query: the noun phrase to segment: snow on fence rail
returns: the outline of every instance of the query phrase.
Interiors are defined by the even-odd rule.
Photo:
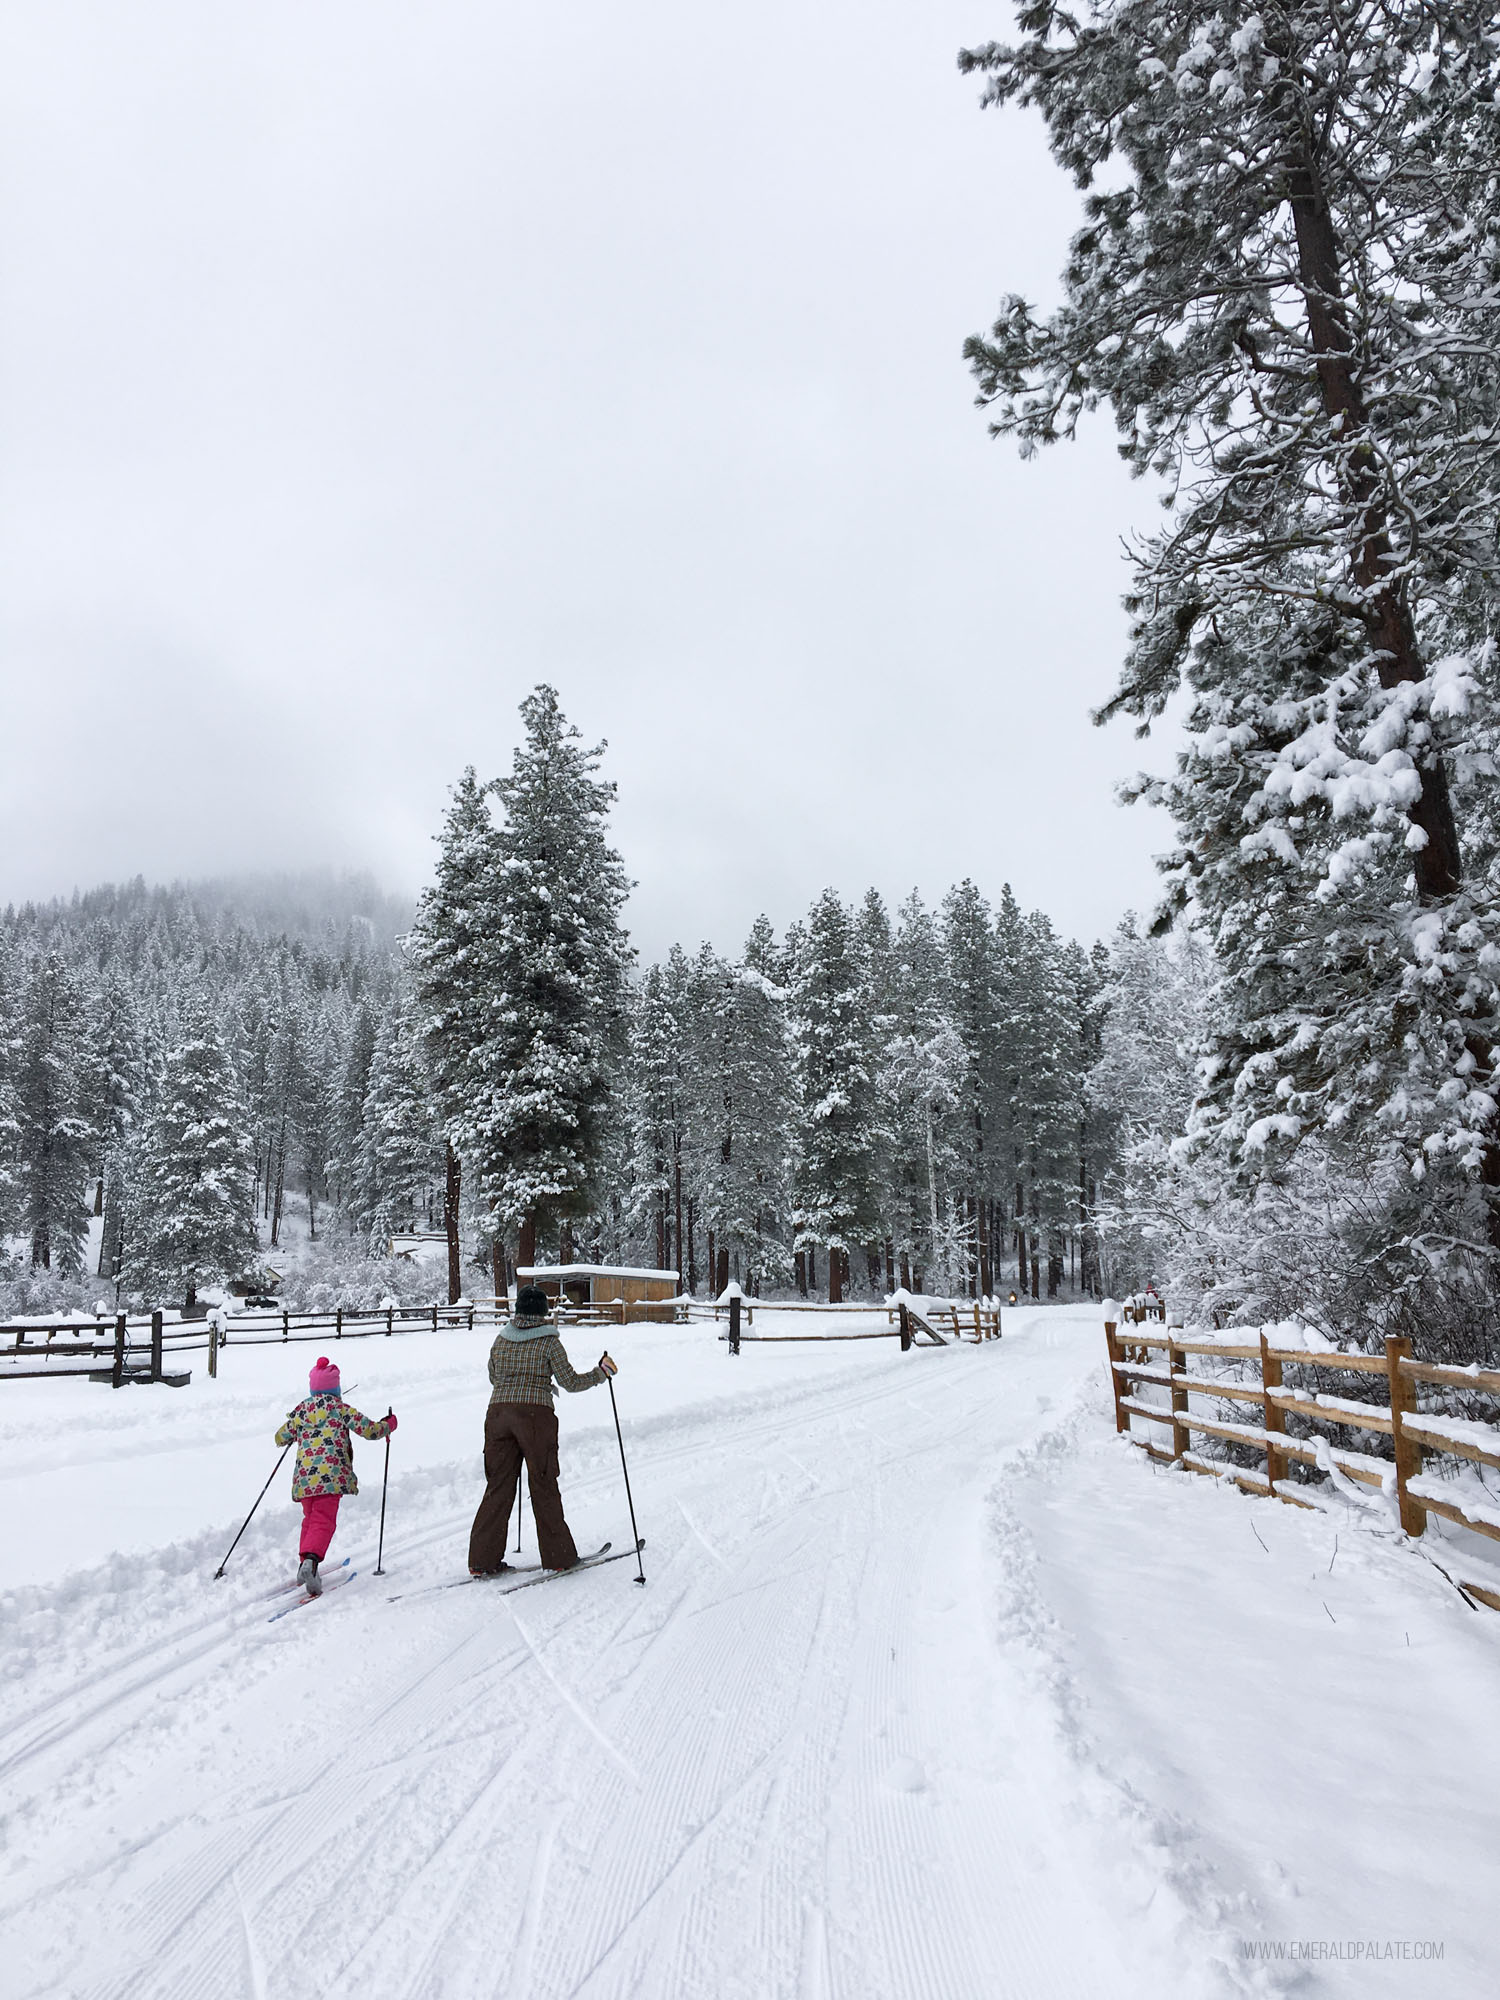
[[[1230,1480],[1245,1491],[1309,1507],[1304,1490],[1288,1478],[1291,1462],[1312,1465],[1395,1494],[1403,1531],[1422,1536],[1430,1514],[1500,1542],[1500,1500],[1475,1478],[1472,1487],[1423,1474],[1424,1457],[1432,1452],[1500,1471],[1500,1426],[1419,1407],[1417,1391],[1461,1390],[1500,1401],[1500,1370],[1413,1360],[1407,1337],[1387,1337],[1383,1355],[1274,1346],[1263,1329],[1253,1343],[1170,1332],[1153,1336],[1105,1322],[1117,1430],[1158,1460]],[[1387,1402],[1367,1402],[1285,1384],[1286,1368],[1384,1377]],[[1392,1458],[1286,1432],[1287,1415],[1392,1438]],[[1193,1452],[1192,1433],[1215,1437],[1265,1454],[1265,1475]],[[1188,1370],[1192,1355],[1258,1366],[1259,1383]],[[1259,1425],[1194,1411],[1189,1398],[1258,1407]],[[1172,1450],[1166,1450],[1131,1431],[1134,1418],[1171,1428]],[[1500,1611],[1500,1591],[1465,1582],[1467,1593]],[[1132,1393],[1139,1384],[1168,1390],[1169,1408]],[[1166,1353],[1165,1367],[1150,1361],[1152,1350]]]

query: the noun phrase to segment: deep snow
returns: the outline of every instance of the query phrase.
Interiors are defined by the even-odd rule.
[[[895,1342],[751,1345],[733,1360],[708,1325],[611,1335],[649,1583],[640,1591],[626,1563],[502,1599],[476,1586],[391,1603],[390,1596],[461,1572],[477,1482],[487,1333],[346,1341],[338,1355],[359,1408],[398,1408],[384,1580],[372,1577],[382,1447],[356,1446],[362,1488],[334,1546],[362,1572],[350,1587],[271,1626],[256,1595],[288,1572],[296,1534],[285,1471],[220,1584],[211,1573],[275,1458],[271,1430],[302,1391],[314,1347],[229,1349],[220,1380],[180,1390],[18,1382],[0,1394],[4,1672],[0,1993],[19,1996],[425,1996],[672,2000],[972,2000],[1255,1992],[1487,1995],[1496,1901],[1500,1615],[1470,1612],[1428,1561],[1360,1516],[1308,1515],[1153,1466],[1113,1434],[1097,1312],[1066,1307],[1008,1314],[1004,1341],[901,1355]],[[564,1495],[580,1545],[629,1536],[607,1392],[562,1398]],[[1257,1947],[1386,1953],[1432,1940],[1443,1958],[1256,1960]],[[598,1337],[570,1332],[574,1361],[592,1361]]]

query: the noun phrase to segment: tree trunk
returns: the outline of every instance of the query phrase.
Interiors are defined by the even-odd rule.
[[[279,1228],[283,1213],[285,1176],[287,1115],[283,1110],[276,1152],[276,1174],[273,1207],[271,1217],[270,1243],[273,1248],[279,1245]]]
[[[893,1238],[885,1237],[884,1242],[885,1290],[887,1294],[894,1292],[896,1285]]]
[[[831,1245],[828,1250],[828,1303],[833,1304],[841,1303],[843,1295],[842,1278],[843,1259],[839,1251]]]
[[[498,1231],[492,1239],[492,1284],[497,1301],[508,1296],[508,1277],[506,1252]]]
[[[795,1280],[800,1297],[808,1297],[807,1261],[805,1252],[798,1250],[794,1255]]]
[[[518,1272],[523,1269],[529,1270],[535,1267],[537,1261],[536,1248],[536,1222],[534,1214],[528,1213],[519,1224],[516,1263]]]
[[[925,1105],[925,1143],[931,1237],[931,1251],[934,1265],[938,1264],[940,1227],[935,1166],[935,1148],[931,1101]]]
[[[447,1242],[448,1284],[448,1303],[455,1304],[462,1294],[459,1218],[461,1191],[461,1171],[459,1161],[450,1142],[446,1147],[446,1172],[444,1206],[444,1223]]]
[[[1305,141],[1290,200],[1298,251],[1299,273],[1325,413],[1341,423],[1340,438],[1352,443],[1344,473],[1347,496],[1360,515],[1360,535],[1351,578],[1359,594],[1381,684],[1385,689],[1426,677],[1404,583],[1392,575],[1393,556],[1385,502],[1368,436],[1368,416],[1353,368],[1353,345],[1343,298],[1338,238],[1311,147]],[[1440,753],[1432,749],[1416,758],[1423,790],[1407,815],[1426,839],[1412,857],[1417,890],[1423,902],[1453,896],[1462,884],[1462,866],[1445,765]]]

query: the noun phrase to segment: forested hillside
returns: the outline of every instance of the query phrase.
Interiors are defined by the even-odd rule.
[[[893,914],[873,890],[852,907],[827,890],[781,938],[763,918],[738,952],[678,949],[623,982],[609,1046],[594,1168],[578,1211],[547,1228],[534,1252],[680,1268],[686,1287],[860,1295],[905,1283],[940,1291],[1097,1288],[1102,1272],[1090,1206],[1115,1155],[1125,1092],[1149,1090],[1108,1026],[1117,978],[1111,953],[1060,940],[1045,915],[1024,913],[1004,887],[994,907],[966,880],[930,910],[913,894]],[[148,888],[140,883],[6,912],[0,922],[0,1094],[11,1309],[127,1297],[171,1300],[191,1274],[247,1275],[264,1266],[357,1289],[363,1262],[381,1264],[380,1288],[417,1279],[383,1262],[393,1232],[442,1232],[447,1179],[443,1118],[408,941],[412,912],[361,883],[316,880]],[[496,1233],[508,1264],[518,1245],[459,1176],[465,1288],[488,1288]],[[1127,958],[1168,958],[1129,936]]]

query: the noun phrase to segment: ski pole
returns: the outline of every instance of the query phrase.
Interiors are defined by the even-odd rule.
[[[220,1565],[214,1574],[215,1580],[222,1579],[229,1560],[275,1477],[287,1453],[291,1448],[290,1442],[283,1450],[265,1484]]]
[[[641,1544],[635,1519],[624,1446],[612,1376],[607,1377],[621,1458],[628,1505],[638,1561],[638,1575],[635,1581],[642,1586],[646,1581],[640,1554]]]
[[[390,1433],[387,1432],[385,1440],[385,1459],[384,1464],[377,1564],[373,1574],[383,1576],[383,1541],[389,1468],[390,1444]],[[393,1409],[388,1406],[388,1418],[393,1414]]]
[[[520,1554],[522,1545],[522,1526],[524,1510],[524,1496],[525,1464],[524,1459],[517,1473],[517,1540],[515,1552]]]

